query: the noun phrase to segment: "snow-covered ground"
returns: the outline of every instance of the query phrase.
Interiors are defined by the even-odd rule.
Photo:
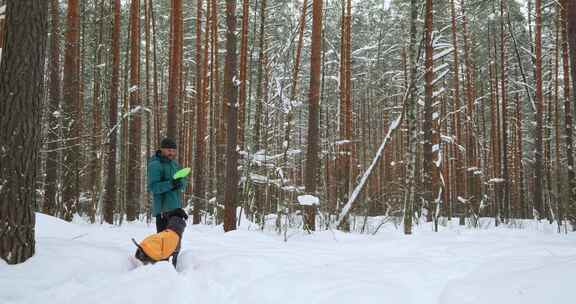
[[[253,304],[262,303],[395,303],[459,303],[500,303],[513,304],[572,303],[574,275],[576,271],[576,234],[557,234],[554,226],[546,224],[531,224],[522,229],[494,228],[475,230],[454,225],[439,233],[432,233],[429,225],[418,227],[413,236],[405,236],[392,225],[384,227],[375,235],[346,234],[336,231],[325,231],[312,234],[292,231],[288,242],[271,232],[252,231],[245,227],[227,234],[222,233],[221,227],[203,226],[189,226],[186,232],[178,272],[168,262],[130,269],[129,257],[135,249],[129,238],[141,239],[155,230],[141,222],[120,227],[101,225],[71,224],[38,213],[37,220],[37,255],[22,265],[9,266],[0,260],[0,303],[59,303],[154,304],[199,303]]]

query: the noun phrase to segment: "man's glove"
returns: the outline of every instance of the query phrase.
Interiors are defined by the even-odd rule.
[[[182,178],[180,178],[178,179],[172,180],[173,189],[171,190],[175,190],[180,189],[183,187],[183,183]]]

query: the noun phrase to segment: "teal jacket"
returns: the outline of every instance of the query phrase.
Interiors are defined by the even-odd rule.
[[[153,194],[153,204],[152,213],[154,217],[162,213],[167,212],[177,208],[181,208],[182,204],[180,196],[180,192],[186,188],[187,181],[183,178],[183,187],[180,189],[173,189],[172,177],[177,171],[181,169],[180,165],[175,161],[161,155],[161,151],[157,151],[154,156],[149,159],[148,166],[148,191]]]

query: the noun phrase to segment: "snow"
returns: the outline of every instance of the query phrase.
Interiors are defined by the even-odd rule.
[[[501,183],[505,182],[505,179],[501,178],[493,178],[489,180],[488,183]]]
[[[440,52],[434,54],[433,59],[435,61],[436,61],[448,55],[454,51],[454,48],[452,47],[450,48],[448,48]]]
[[[441,135],[441,139],[443,142],[450,143],[454,143],[454,138],[449,136],[443,135],[441,133],[440,137]]]
[[[241,83],[240,79],[237,78],[235,74],[232,81],[234,86],[236,87],[240,87],[240,86],[242,82]]]
[[[351,143],[351,141],[349,140],[338,140],[340,141],[336,141],[335,144],[336,145],[345,145]]]
[[[449,70],[444,70],[437,78],[433,80],[432,85],[436,85],[437,82],[443,80],[443,78],[451,71]],[[435,97],[439,95],[441,93],[436,93],[435,91]],[[444,89],[443,86],[442,89]]]
[[[434,74],[438,73],[438,71],[443,70],[446,68],[450,69],[450,65],[447,63],[445,63],[438,66],[435,66],[433,70]]]
[[[130,238],[140,239],[154,231],[154,226],[139,222],[116,226],[67,223],[45,215],[37,214],[37,254],[21,265],[9,266],[0,260],[0,303],[115,304],[201,303],[220,304],[312,303],[316,304],[375,303],[413,304],[420,303],[457,304],[514,303],[531,304],[572,302],[573,275],[576,271],[576,234],[556,234],[555,226],[547,223],[518,222],[515,227],[493,227],[491,219],[481,219],[481,230],[458,226],[457,219],[447,223],[440,221],[439,233],[433,233],[431,224],[416,225],[413,236],[403,236],[402,228],[388,222],[374,236],[323,230],[312,234],[291,231],[287,243],[276,233],[249,230],[245,218],[239,230],[224,234],[221,226],[189,225],[184,235],[182,251],[177,272],[167,262],[131,270],[128,258],[135,250]],[[375,226],[381,221],[373,221],[368,226]]]
[[[391,7],[390,6],[392,0],[384,0],[384,9],[387,10]]]
[[[319,198],[315,196],[311,195],[302,195],[297,197],[299,204],[305,206],[312,206],[319,205]]]

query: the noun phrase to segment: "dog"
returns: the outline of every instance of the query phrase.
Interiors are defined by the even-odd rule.
[[[179,208],[164,214],[168,219],[167,227],[165,230],[147,237],[139,243],[134,239],[132,239],[133,243],[138,247],[134,257],[145,265],[149,264],[153,264],[160,261],[167,261],[173,253],[179,251],[182,236],[186,226],[186,219],[189,217],[183,209]]]

